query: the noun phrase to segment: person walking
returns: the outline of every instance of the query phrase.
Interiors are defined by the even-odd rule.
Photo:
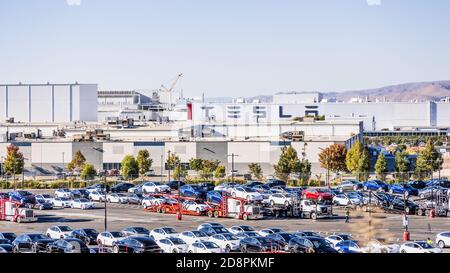
[[[432,242],[431,238],[428,237],[427,239],[427,243],[431,245],[433,245],[433,240]]]
[[[347,206],[345,214],[345,223],[349,223],[350,211],[350,210]]]

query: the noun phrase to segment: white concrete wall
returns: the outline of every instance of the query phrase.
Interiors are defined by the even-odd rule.
[[[121,163],[125,155],[133,155],[134,157],[134,146],[132,142],[128,142],[126,143],[104,143],[103,146],[104,153],[103,154],[103,162],[106,163]]]
[[[192,158],[196,156],[196,143],[194,142],[166,142],[165,145],[165,158],[167,158],[168,151],[172,152],[170,153],[175,153],[180,159],[182,163],[187,163]]]
[[[63,159],[63,152],[64,154],[64,159],[66,164],[72,160],[73,154],[72,143],[68,142],[69,143],[32,143],[31,150],[31,155],[32,163],[37,165],[41,164],[58,163],[62,163]]]

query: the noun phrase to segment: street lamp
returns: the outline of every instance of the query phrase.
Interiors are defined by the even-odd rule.
[[[240,156],[238,155],[237,155],[233,153],[229,155],[227,155],[227,156],[232,158],[232,162],[231,165],[232,163],[231,178],[232,182],[234,183],[234,158]]]
[[[330,177],[330,173],[329,169],[330,165],[330,159],[331,159],[328,154],[327,152],[326,156],[326,160],[325,158],[326,164],[327,165],[326,168],[327,171],[326,176],[326,183],[329,188],[330,188],[330,183],[329,181]],[[324,152],[326,150],[323,148],[319,147],[319,151],[320,150]]]
[[[105,172],[104,175],[104,230],[107,231],[107,178],[107,172]],[[99,152],[99,159],[104,152],[104,150],[100,148],[96,147],[92,147],[93,150]],[[100,160],[99,163],[100,165]]]

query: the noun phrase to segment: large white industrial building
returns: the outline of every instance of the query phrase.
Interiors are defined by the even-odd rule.
[[[0,120],[4,121],[12,119],[16,122],[31,123],[35,122],[56,123],[67,123],[77,121],[97,121],[97,84],[76,84],[22,84],[0,85]]]

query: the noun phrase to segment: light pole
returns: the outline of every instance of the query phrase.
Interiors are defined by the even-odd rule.
[[[330,182],[329,184],[330,174],[330,169],[329,171],[330,163],[330,159],[331,159],[328,154],[327,152],[325,162],[327,166],[326,167],[326,172],[327,170],[326,177],[326,184],[330,189]],[[324,149],[320,147],[319,146],[319,150],[321,150],[323,152],[326,150]]]
[[[231,157],[232,163],[231,161],[232,166],[231,175],[231,181],[234,183],[234,158],[240,156],[238,155],[237,155],[233,153],[229,155],[226,156]]]
[[[107,178],[107,172],[105,172],[104,175],[104,230],[107,231]],[[98,152],[99,152],[99,159],[104,152],[104,150],[100,148],[96,147],[92,147],[92,149]],[[100,160],[99,163],[100,165]]]

